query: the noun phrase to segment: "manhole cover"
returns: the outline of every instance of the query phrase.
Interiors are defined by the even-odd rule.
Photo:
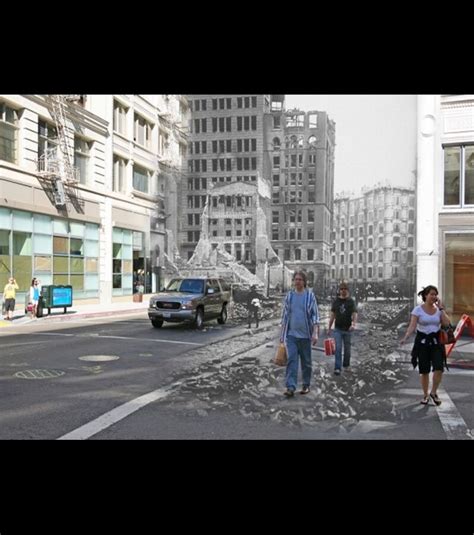
[[[65,371],[53,370],[45,370],[37,369],[35,370],[26,370],[15,373],[14,376],[18,378],[27,379],[42,379],[53,378],[61,376],[65,374]]]
[[[89,356],[85,356],[79,357],[79,360],[87,361],[92,362],[98,362],[109,361],[118,360],[119,358],[118,356],[106,355],[87,355]]]

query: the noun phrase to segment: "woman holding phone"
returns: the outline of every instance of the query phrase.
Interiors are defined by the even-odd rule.
[[[405,343],[408,337],[416,330],[416,335],[412,352],[412,362],[414,367],[419,366],[420,378],[424,396],[420,403],[427,406],[431,398],[436,405],[442,404],[436,392],[441,382],[446,358],[445,347],[439,343],[439,334],[441,326],[447,326],[451,323],[438,296],[438,291],[435,286],[430,285],[421,290],[417,295],[422,297],[423,303],[415,307],[411,313],[411,320],[406,333],[400,342],[401,344]],[[429,374],[433,369],[433,384],[429,393]]]

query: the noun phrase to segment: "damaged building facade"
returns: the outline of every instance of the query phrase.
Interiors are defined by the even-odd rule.
[[[159,269],[165,265],[167,249],[173,251],[172,229],[178,224],[168,215],[177,213],[177,193],[186,147],[187,99],[179,95],[0,95],[0,285],[4,285],[11,272],[20,284],[19,300],[21,304],[34,276],[44,284],[72,284],[74,301],[108,303],[131,298],[139,271],[145,293],[158,288]]]
[[[330,276],[330,236],[332,219],[334,188],[335,123],[331,121],[326,112],[293,110],[286,111],[283,105],[279,111],[277,106],[266,118],[266,151],[270,159],[272,194],[270,242],[280,258],[290,270],[304,269],[308,274],[308,284],[314,287],[318,293],[325,292]]]
[[[188,159],[188,177],[181,195],[181,205],[185,214],[180,231],[180,256],[196,261],[195,250],[202,236],[202,219],[204,207],[208,206],[205,232],[213,247],[225,251],[268,285],[288,287],[292,271],[302,268],[308,272],[310,284],[323,287],[330,276],[330,236],[334,175],[335,125],[324,112],[285,111],[285,95],[188,95],[191,111]]]
[[[268,265],[281,263],[272,249],[269,238],[270,227],[271,195],[270,177],[271,171],[270,157],[266,151],[267,143],[265,125],[277,100],[282,104],[283,96],[269,95],[187,95],[191,110],[187,181],[182,183],[181,204],[183,214],[181,218],[180,249],[182,258],[194,266],[207,261],[209,242],[212,249],[225,253],[249,272],[257,275],[260,281],[268,279]]]
[[[201,216],[209,193],[212,189],[235,183],[245,187],[249,185],[256,187],[258,179],[268,182],[268,171],[265,166],[264,114],[270,112],[272,95],[188,95],[191,114],[189,132],[187,182],[181,193],[181,204],[183,215],[180,236],[180,252],[184,260],[190,259],[199,240],[201,231]],[[256,267],[255,248],[251,249],[250,255],[245,254],[245,246],[242,262],[251,269]],[[242,229],[245,236],[251,229]],[[239,211],[245,206],[240,205]]]

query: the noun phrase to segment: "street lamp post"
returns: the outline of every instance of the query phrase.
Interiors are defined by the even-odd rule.
[[[268,261],[268,257],[269,251],[267,247],[266,252],[266,259],[267,277],[267,285],[266,294],[267,298],[269,297],[270,283],[270,266]]]

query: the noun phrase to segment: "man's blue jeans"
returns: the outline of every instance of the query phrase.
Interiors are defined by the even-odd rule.
[[[335,369],[341,369],[341,362],[344,367],[350,366],[351,350],[351,331],[340,330],[336,328],[334,331],[334,335],[336,347],[335,354]],[[342,347],[344,343],[344,358],[342,363]]]
[[[288,359],[286,371],[286,388],[295,391],[297,387],[299,357],[301,358],[302,376],[303,386],[309,387],[311,382],[312,368],[311,341],[310,339],[297,338],[292,336],[286,336],[286,344]]]

